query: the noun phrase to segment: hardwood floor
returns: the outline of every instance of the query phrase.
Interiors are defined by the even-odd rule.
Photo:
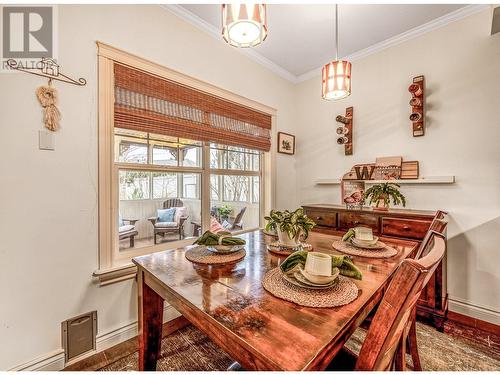
[[[500,335],[488,332],[453,321],[448,321],[445,325],[445,333],[438,332],[433,328],[422,323],[417,323],[417,333],[423,368],[430,371],[498,370],[500,366]],[[224,370],[232,363],[231,359],[202,333],[187,322],[182,317],[164,325],[163,332],[164,336],[161,357],[158,363],[159,369],[166,371],[193,370]],[[137,370],[138,359],[137,346],[137,338],[133,338],[64,369],[78,372],[85,370],[118,371]],[[358,330],[347,344],[350,349],[357,351],[365,334],[362,330]],[[408,357],[409,367],[412,363]]]

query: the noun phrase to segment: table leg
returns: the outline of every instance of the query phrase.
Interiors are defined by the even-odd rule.
[[[160,356],[161,348],[162,328],[164,303],[163,299],[145,283],[143,271],[139,269],[137,274],[138,278],[138,311],[139,333],[139,371],[155,371],[158,357]]]

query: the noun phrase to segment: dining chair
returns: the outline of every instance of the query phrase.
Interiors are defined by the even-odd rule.
[[[416,252],[414,259],[419,259],[426,255],[430,250],[430,240],[433,234],[437,234],[446,239],[447,220],[444,220],[445,214],[439,211],[430,226],[430,227]],[[422,371],[422,368],[418,348],[416,328],[416,305],[411,314],[409,325],[410,325],[407,337],[406,348],[407,353],[409,353],[412,359],[413,367],[413,371]],[[368,329],[378,308],[378,304],[361,325],[361,328]],[[441,262],[437,267],[442,267]]]
[[[417,260],[427,255],[431,249],[430,242],[433,235],[438,235],[445,239],[446,237],[447,222],[443,219],[435,218],[420,245],[414,258]],[[421,363],[418,348],[416,329],[416,306],[412,312],[412,316],[410,322],[410,326],[407,338],[407,352],[411,355],[413,366],[413,371],[422,371]],[[442,263],[440,262],[437,267],[442,267]],[[446,250],[446,240],[445,242],[445,252]],[[435,274],[441,274],[439,271]]]
[[[444,238],[440,233],[432,232],[429,236],[426,247],[420,259],[404,259],[391,281],[373,318],[358,356],[345,347],[340,351],[327,368],[333,370],[352,370],[379,371],[395,369],[401,371],[405,370],[406,366],[405,358],[407,338],[411,327],[413,312],[420,294],[441,261],[446,251],[446,243]]]

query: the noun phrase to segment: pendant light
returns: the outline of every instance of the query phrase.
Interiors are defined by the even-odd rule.
[[[241,4],[222,4],[222,35],[225,41],[229,44],[236,47],[244,48],[257,46],[265,40],[267,36],[267,17],[265,4],[253,4],[247,3]]]
[[[337,100],[345,98],[351,94],[351,63],[348,61],[338,59],[338,6],[336,3],[335,8],[335,60],[325,65],[322,69],[322,97],[326,100]]]

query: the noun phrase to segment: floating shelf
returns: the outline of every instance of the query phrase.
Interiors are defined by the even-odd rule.
[[[375,184],[387,182],[393,182],[399,184],[451,184],[455,183],[455,176],[433,176],[429,177],[416,179],[409,179],[387,180],[364,180],[366,184]],[[341,183],[341,179],[319,179],[314,183],[317,185],[338,185]]]

